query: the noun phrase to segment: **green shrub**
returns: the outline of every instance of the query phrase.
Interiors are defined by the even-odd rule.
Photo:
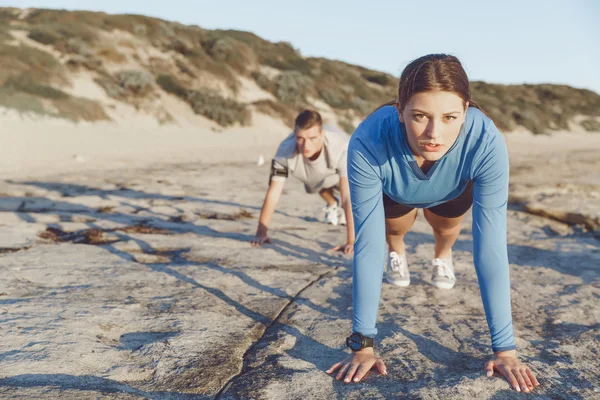
[[[17,88],[11,85],[0,88],[0,106],[16,110],[21,114],[31,113],[39,115],[63,118],[76,122],[83,120],[89,121],[110,120],[98,102],[82,98],[74,97],[60,91],[48,91],[47,87],[43,88],[41,92],[37,87],[33,91],[29,85],[24,92],[23,87]],[[40,98],[44,98],[48,100],[53,110],[51,111],[45,107]],[[40,94],[46,95],[45,97]]]
[[[354,98],[353,103],[351,109],[358,111],[360,114],[364,115],[369,113],[376,107],[380,105],[380,104],[373,105],[373,102],[370,102],[366,101],[359,97],[355,97],[357,98]]]
[[[93,28],[101,26],[106,14],[100,13],[59,10],[52,10],[38,9],[30,13],[25,19],[29,24],[56,36],[66,41],[70,38],[75,38],[88,44],[92,44],[96,42],[98,37]]]
[[[201,91],[189,90],[183,87],[181,83],[174,77],[170,75],[162,75],[157,78],[156,83],[164,90],[179,97],[188,102],[196,114],[199,114],[215,121],[223,126],[228,126],[237,122],[245,126],[251,122],[251,114],[245,105],[229,99],[224,98],[216,93],[205,91]]]
[[[248,68],[256,63],[253,51],[246,44],[231,37],[216,37],[202,42],[202,46],[210,57],[217,62],[221,63],[230,67],[239,73],[243,74],[247,74]]]
[[[114,76],[106,75],[96,78],[95,82],[104,88],[108,96],[118,99],[122,99],[131,96],[144,96],[152,91],[154,77],[146,71],[130,70],[116,72]]]
[[[322,87],[318,89],[319,97],[324,101],[333,108],[340,109],[349,109],[353,106],[347,95],[343,94],[336,90],[329,89],[329,88]]]
[[[303,57],[287,42],[283,42],[273,43],[263,39],[252,33],[233,30],[216,30],[211,32],[212,34],[219,35],[235,39],[246,44],[251,49],[255,56],[257,64],[261,64],[285,71],[296,71],[308,76],[311,76],[311,66],[308,60]]]
[[[217,77],[222,78],[228,87],[235,93],[239,92],[240,84],[232,70],[229,66],[223,63],[216,62],[206,53],[202,47],[193,49],[193,52],[186,54],[186,59],[200,71],[206,71]]]
[[[119,99],[125,97],[126,93],[125,89],[116,83],[114,78],[110,76],[103,76],[93,79],[97,84],[103,88],[108,96],[112,98]]]
[[[600,121],[597,119],[586,119],[581,122],[581,126],[587,131],[594,132],[600,132]]]
[[[374,71],[366,71],[361,74],[363,78],[372,83],[377,84],[381,86],[386,86],[393,82],[397,81],[390,75]]]
[[[53,32],[46,29],[40,28],[33,28],[28,35],[29,38],[40,43],[47,45],[51,45],[55,44],[59,39],[60,41],[60,36]]]
[[[251,115],[245,105],[229,99],[224,98],[216,93],[195,91],[188,92],[188,101],[195,113],[202,115],[217,122],[223,126],[227,126],[232,125],[237,122],[243,125],[248,125],[251,121]]]
[[[24,45],[16,46],[12,46],[0,43],[0,86],[10,77],[25,75],[32,81],[42,85],[46,85],[57,84],[61,85],[69,82],[66,76],[66,70],[52,55],[38,49]]]
[[[320,58],[311,58],[311,63],[315,82],[314,86],[318,97],[337,110],[353,110],[362,115],[368,114],[371,110],[395,96],[395,79],[389,75],[344,63]],[[367,79],[378,82],[377,86],[369,84]]]
[[[33,95],[21,92],[16,92],[12,89],[0,88],[0,107],[17,110],[21,114],[32,113],[38,115],[51,115],[44,107],[40,99]]]
[[[91,122],[105,120],[110,120],[110,119],[102,107],[98,102],[88,99],[69,96],[68,98],[57,100],[52,103],[58,111],[58,116],[77,122],[82,121],[82,120]]]
[[[164,49],[173,51],[182,55],[187,56],[195,52],[194,46],[182,39],[177,37],[170,37],[165,40]]]
[[[346,133],[351,134],[354,132],[355,128],[351,121],[345,118],[340,118],[338,121],[339,126],[343,129]]]
[[[0,60],[2,60],[4,66],[8,64],[17,65],[15,64],[20,64],[24,67],[23,69],[35,68],[50,69],[56,69],[60,67],[59,61],[52,55],[44,51],[36,49],[36,48],[24,45],[17,46],[3,45],[0,44]]]
[[[588,90],[571,88],[563,85],[505,85],[489,84],[482,82],[471,82],[472,98],[487,111],[500,129],[511,130],[518,126],[522,126],[534,133],[541,133],[556,129],[569,129],[569,122],[578,115],[593,116],[600,116],[600,96]]]
[[[116,82],[126,93],[136,95],[144,95],[148,93],[152,90],[153,76],[144,71],[134,70],[119,71],[115,75]]]
[[[312,83],[310,79],[298,71],[285,71],[278,77],[276,97],[284,103],[295,106],[306,104],[306,96],[309,90],[312,86]]]
[[[253,102],[253,106],[260,112],[274,117],[279,118],[287,125],[291,128],[293,127],[297,112],[288,106],[284,104],[270,100],[265,99]]]
[[[58,42],[55,46],[60,51],[66,53],[81,55],[81,56],[88,57],[92,55],[92,51],[87,43],[78,38],[72,37],[62,41]]]
[[[250,74],[259,87],[268,92],[274,95],[277,95],[277,87],[278,87],[277,83],[268,78],[267,76],[257,71],[254,71]]]
[[[197,76],[196,74],[191,67],[190,67],[183,61],[179,59],[175,60],[176,65],[180,72],[193,78],[196,78]]]
[[[4,42],[5,41],[12,40],[13,38],[9,31],[9,26],[0,22],[0,43]]]
[[[19,8],[10,7],[6,7],[4,8],[0,8],[0,23],[8,23],[12,20],[17,19],[21,11]]]
[[[31,77],[26,75],[22,75],[18,77],[11,77],[6,80],[3,85],[4,89],[9,89],[16,92],[20,92],[48,99],[56,99],[54,100],[69,98],[68,94],[60,90],[53,88],[53,87],[40,84],[31,79]]]
[[[183,87],[176,78],[170,75],[161,75],[157,77],[156,82],[160,87],[168,93],[173,94],[183,99],[187,99],[188,94],[188,90]]]
[[[103,75],[107,74],[103,68],[102,58],[91,56],[88,57],[79,55],[74,55],[66,60],[65,64],[69,67],[73,69],[81,68],[85,68],[91,71],[95,71]]]

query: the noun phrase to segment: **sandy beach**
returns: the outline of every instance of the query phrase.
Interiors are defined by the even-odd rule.
[[[433,235],[421,214],[406,241],[413,284],[404,290],[384,283],[379,317],[380,341],[377,350],[388,365],[389,376],[372,376],[359,384],[348,385],[335,381],[323,371],[346,354],[344,339],[351,329],[351,258],[330,250],[344,240],[344,229],[319,223],[321,200],[304,192],[301,182],[290,180],[271,227],[273,244],[258,248],[250,247],[267,184],[269,162],[279,142],[290,132],[283,124],[258,113],[252,126],[223,130],[191,125],[158,126],[153,122],[74,124],[56,120],[36,120],[0,111],[0,333],[0,399],[387,399],[391,398],[438,399],[522,399],[501,376],[486,377],[482,368],[491,350],[471,253],[470,214],[454,250],[458,283],[453,291],[438,291],[430,283]],[[542,386],[526,397],[538,399],[600,399],[600,242],[594,228],[600,203],[600,133],[560,132],[537,136],[522,132],[507,134],[511,165],[511,206],[508,213],[508,236],[514,324],[519,355],[537,374]],[[256,165],[261,154],[268,163]]]

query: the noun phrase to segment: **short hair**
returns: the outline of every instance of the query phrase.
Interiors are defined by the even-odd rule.
[[[321,115],[317,111],[311,110],[306,109],[300,112],[295,121],[295,128],[300,130],[304,130],[309,129],[315,126],[322,128],[323,124]]]

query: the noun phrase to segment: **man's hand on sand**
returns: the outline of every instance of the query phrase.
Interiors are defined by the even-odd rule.
[[[492,359],[486,363],[485,368],[487,376],[492,376],[495,369],[506,378],[514,390],[528,392],[534,388],[534,386],[539,386],[539,383],[531,370],[525,365],[520,362],[516,355],[516,350],[497,352]]]
[[[271,243],[271,239],[266,235],[257,235],[250,241],[252,246],[257,247],[258,247],[266,243]]]
[[[335,364],[326,371],[326,373],[331,374],[338,370],[335,380],[344,380],[345,383],[356,382],[360,382],[363,378],[367,376],[372,369],[376,369],[381,375],[387,375],[387,370],[382,359],[375,356],[373,348],[365,348],[365,349],[352,353],[344,360]]]
[[[347,244],[334,247],[333,250],[342,252],[345,254],[353,254],[354,250],[354,243],[347,243]]]

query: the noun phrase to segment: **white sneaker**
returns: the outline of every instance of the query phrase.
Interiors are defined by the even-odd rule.
[[[338,209],[338,221],[339,225],[341,225],[345,226],[347,223],[346,219],[345,210],[341,207],[337,207]]]
[[[340,208],[336,205],[332,206],[327,206],[323,208],[324,213],[324,217],[323,222],[327,224],[330,224],[336,226],[339,224],[339,211],[337,210]]]
[[[402,287],[407,287],[410,283],[410,274],[408,268],[406,254],[400,255],[393,251],[389,253],[387,269],[385,275],[386,280],[390,283],[397,286]]]
[[[456,282],[456,278],[454,272],[452,259],[451,257],[442,259],[440,258],[435,258],[432,263],[433,268],[432,279],[432,285],[438,288],[445,289],[452,289]]]

